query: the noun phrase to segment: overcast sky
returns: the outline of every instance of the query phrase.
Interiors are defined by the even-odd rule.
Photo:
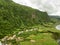
[[[32,7],[33,8],[39,9],[41,11],[46,11],[49,15],[53,15],[58,16],[56,15],[60,16],[60,0],[12,0],[15,2],[19,4],[20,4]]]

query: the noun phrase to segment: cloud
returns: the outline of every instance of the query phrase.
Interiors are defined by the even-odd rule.
[[[30,6],[30,7],[35,8],[42,11],[46,11],[49,15],[55,15],[56,17],[56,15],[60,16],[60,0],[12,0],[15,2],[23,5]]]

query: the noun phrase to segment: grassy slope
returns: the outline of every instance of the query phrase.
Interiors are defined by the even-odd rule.
[[[19,43],[22,45],[58,45],[57,40],[54,40],[60,38],[60,31],[56,30],[51,24],[51,27],[47,27],[41,26],[39,24],[38,28],[39,26],[39,30],[38,31],[40,32],[36,33],[38,35],[34,35],[34,33],[36,32],[32,31],[35,32],[28,37],[26,38],[29,39],[35,40],[36,41],[32,43],[30,40],[28,41],[29,40],[25,41]],[[50,31],[52,32],[47,32]],[[28,32],[27,34],[29,34]],[[30,31],[30,33],[31,33],[31,32]]]
[[[42,12],[35,9],[32,9],[32,8],[21,5],[15,3],[11,1],[10,3],[10,0],[6,1],[8,0],[0,0],[0,38],[2,38],[7,35],[11,34],[15,34],[13,32],[18,30],[16,29],[20,29],[22,27],[27,27],[25,26],[30,27],[36,27],[34,26],[39,27],[39,31],[41,32],[42,30],[43,32],[46,31],[58,32],[60,31],[56,31],[56,29],[51,25],[54,25],[50,23],[48,24],[44,24],[47,23],[50,21],[50,20],[46,12]],[[36,40],[36,43],[32,43],[29,41],[24,41],[19,43],[22,45],[57,45],[57,43],[52,37],[53,34],[48,32],[49,33],[39,33],[33,37],[32,35],[32,39]],[[33,32],[35,33],[34,30]],[[29,36],[29,38],[30,38],[30,37]]]
[[[50,33],[40,33],[34,36],[30,35],[32,36],[31,39],[36,41],[32,43],[33,42],[29,41],[21,42],[21,45],[57,45],[56,41],[54,39],[53,40],[51,36],[53,35]]]

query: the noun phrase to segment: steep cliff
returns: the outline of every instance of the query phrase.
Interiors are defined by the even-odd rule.
[[[41,24],[47,22],[49,22],[50,18],[49,20],[49,17],[46,12],[42,12],[38,10],[28,7],[21,5],[17,4],[10,0],[0,0],[0,36],[4,35],[3,36],[10,34],[14,33],[12,32],[21,27],[28,26],[32,26]]]

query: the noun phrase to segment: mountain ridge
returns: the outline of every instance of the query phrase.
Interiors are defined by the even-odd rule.
[[[44,23],[48,23],[50,20],[50,19],[47,13],[46,12],[42,12],[38,10],[25,6],[21,5],[18,4],[13,2],[14,1],[8,0],[9,1],[5,0],[0,0],[0,36],[2,36],[3,37],[10,34],[13,34],[13,32],[21,27],[25,27],[28,26],[26,27],[37,25],[41,24],[40,25]],[[10,3],[10,1],[11,1],[11,2]],[[0,38],[1,38],[2,37],[0,37]]]

